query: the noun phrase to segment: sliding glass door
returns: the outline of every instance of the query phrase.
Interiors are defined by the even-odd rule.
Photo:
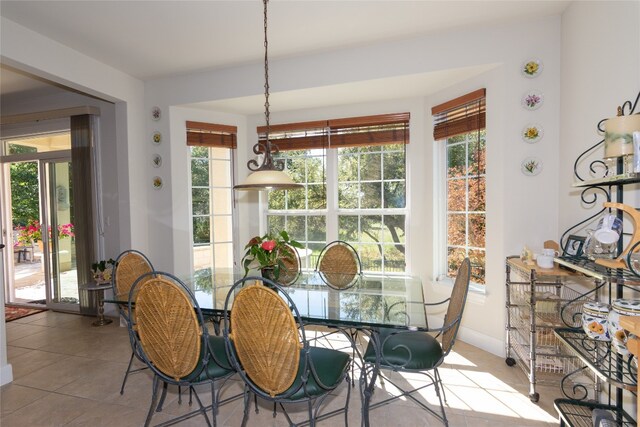
[[[76,239],[74,231],[74,213],[71,154],[69,133],[61,135],[7,141],[3,142],[2,171],[2,227],[3,237],[8,250],[3,250],[5,271],[4,278],[6,303],[44,304],[48,307],[71,311],[79,311],[78,278],[76,263]]]

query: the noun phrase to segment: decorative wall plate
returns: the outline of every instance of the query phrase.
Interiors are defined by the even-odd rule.
[[[152,115],[152,120],[157,121],[161,119],[161,110],[159,107],[155,106],[152,109],[151,113]]]
[[[524,94],[521,101],[524,109],[531,110],[535,110],[539,108],[543,104],[544,98],[543,94],[539,91],[533,90]]]
[[[534,176],[540,173],[543,167],[543,165],[540,159],[535,157],[528,157],[522,161],[521,166],[521,170],[523,174],[530,176]]]
[[[522,63],[521,70],[522,75],[528,78],[534,78],[541,74],[543,69],[543,63],[538,59],[532,58]]]
[[[154,131],[152,137],[152,141],[154,144],[155,145],[160,145],[162,138],[162,136],[160,132],[158,131]]]
[[[153,154],[152,159],[152,163],[153,167],[158,168],[162,165],[162,157],[158,154]]]
[[[162,188],[163,184],[162,178],[158,176],[154,176],[152,182],[154,189],[159,190]]]
[[[530,123],[523,128],[521,134],[523,140],[528,143],[535,143],[539,141],[544,135],[544,131],[541,125],[533,123]]]

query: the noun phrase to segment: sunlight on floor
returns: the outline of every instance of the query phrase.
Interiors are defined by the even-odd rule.
[[[513,418],[515,424],[517,419],[547,422],[554,422],[558,420],[542,409],[536,404],[530,401],[527,395],[515,389],[489,372],[443,367],[439,369],[445,388],[447,407],[456,409]],[[409,384],[409,388],[416,388],[424,384],[428,379],[424,376],[401,373],[402,378]],[[439,402],[433,387],[428,387],[418,392],[423,399],[431,405],[438,406]],[[387,382],[384,386],[384,391],[390,394],[398,394],[398,390]],[[451,361],[455,359],[451,355]]]

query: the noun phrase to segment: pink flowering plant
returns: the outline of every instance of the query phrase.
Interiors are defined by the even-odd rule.
[[[300,243],[290,238],[287,232],[283,230],[278,233],[268,233],[263,236],[256,236],[251,239],[245,247],[245,253],[242,260],[242,264],[245,270],[245,277],[251,269],[255,270],[269,268],[273,269],[273,276],[276,280],[280,275],[281,269],[286,268],[283,259],[295,257],[292,248],[304,248]]]
[[[18,236],[17,239],[20,244],[28,244],[35,243],[42,240],[41,225],[38,220],[30,220],[24,227],[17,227]],[[58,238],[62,239],[70,237],[75,237],[73,224],[70,223],[57,226],[58,234]],[[51,227],[49,227],[49,238],[51,238]]]

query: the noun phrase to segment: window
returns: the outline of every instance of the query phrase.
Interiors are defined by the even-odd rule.
[[[472,265],[472,282],[485,285],[485,280],[486,186],[486,152],[485,109],[485,90],[482,89],[433,108],[434,120],[434,137],[443,147],[446,170],[446,177],[444,181],[444,190],[446,194],[446,202],[442,212],[446,219],[446,241],[442,246],[446,254],[446,265],[443,269],[448,277],[454,276],[460,264],[465,257],[469,257]]]
[[[280,148],[279,158],[285,160],[287,170],[294,180],[303,184],[303,189],[268,193],[267,224],[270,231],[287,230],[293,239],[300,241],[307,249],[301,254],[303,268],[314,269],[317,262],[317,256],[327,243],[337,239],[347,241],[355,247],[361,257],[364,270],[369,272],[390,273],[406,272],[406,165],[405,146],[409,142],[408,131],[409,113],[395,114],[272,126],[270,130],[270,140]],[[257,130],[264,139],[264,127]]]
[[[233,174],[233,151],[236,146],[236,127],[194,122],[187,122],[187,142],[190,151],[192,236],[193,268],[197,275],[206,275],[213,274],[220,269],[228,270],[233,268]]]

